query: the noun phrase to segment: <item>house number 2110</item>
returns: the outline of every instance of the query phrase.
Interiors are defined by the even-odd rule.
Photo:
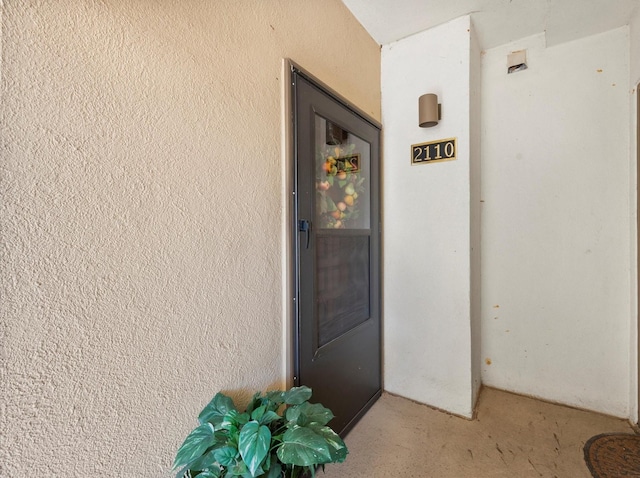
[[[417,164],[432,163],[437,162],[448,161],[456,159],[456,138],[446,139],[411,145],[411,164]]]

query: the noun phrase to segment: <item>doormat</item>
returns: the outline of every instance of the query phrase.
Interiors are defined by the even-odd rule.
[[[588,440],[584,447],[584,455],[586,463],[593,477],[600,478],[640,477],[640,435],[622,434],[617,434],[603,434],[595,436]]]

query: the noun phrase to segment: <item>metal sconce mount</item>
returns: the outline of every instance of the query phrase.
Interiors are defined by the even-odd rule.
[[[436,126],[441,118],[441,106],[438,102],[438,98],[436,94],[432,94],[425,94],[419,97],[419,127],[431,127]]]

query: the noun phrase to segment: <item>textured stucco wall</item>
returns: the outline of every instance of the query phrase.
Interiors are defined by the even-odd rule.
[[[6,0],[2,11],[2,67],[0,212],[1,314],[0,476],[166,476],[177,447],[194,424],[197,413],[216,391],[224,390],[244,400],[254,390],[283,384],[282,242],[281,59],[289,56],[374,117],[380,118],[380,49],[338,0],[116,1]]]

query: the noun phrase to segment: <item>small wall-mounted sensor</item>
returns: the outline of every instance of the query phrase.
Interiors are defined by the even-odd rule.
[[[513,73],[527,69],[526,58],[526,50],[519,50],[509,54],[507,60],[507,73],[509,74]]]

